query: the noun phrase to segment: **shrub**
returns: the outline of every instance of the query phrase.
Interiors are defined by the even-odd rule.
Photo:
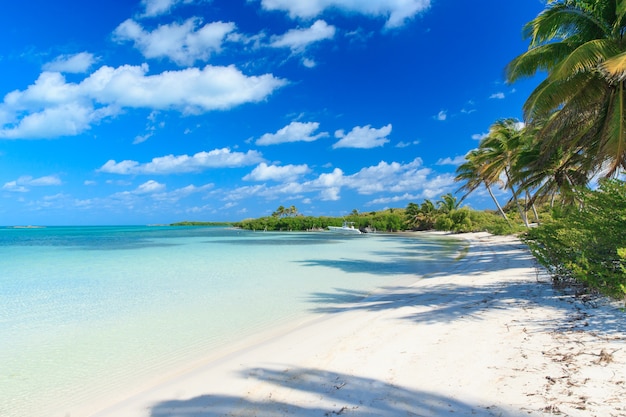
[[[523,238],[540,263],[544,265],[552,274],[555,280],[575,279],[588,287],[615,298],[624,298],[626,294],[626,259],[624,251],[626,247],[626,183],[615,180],[604,180],[597,191],[582,191],[581,195],[583,203],[581,208],[573,207],[563,210],[555,211],[553,220],[527,232]]]

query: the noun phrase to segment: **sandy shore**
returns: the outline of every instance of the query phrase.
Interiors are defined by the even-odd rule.
[[[470,250],[448,270],[428,276],[409,287],[386,288],[367,298],[351,293],[320,295],[321,314],[313,320],[223,355],[218,354],[196,366],[92,414],[96,417],[118,417],[311,416],[357,415],[362,416],[620,416],[626,415],[626,315],[613,304],[596,300],[585,302],[553,288],[548,277],[542,275],[521,242],[509,237],[494,237],[484,234],[463,235],[471,242]]]

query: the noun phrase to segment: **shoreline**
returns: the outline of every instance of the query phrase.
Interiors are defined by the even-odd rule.
[[[469,241],[470,249],[446,270],[420,277],[411,285],[384,288],[364,299],[341,293],[326,299],[322,313],[231,346],[127,398],[111,399],[91,406],[91,410],[72,410],[71,416],[111,417],[296,415],[301,416],[347,415],[374,416],[416,415],[539,416],[560,414],[572,416],[606,416],[626,414],[626,314],[611,303],[586,304],[552,287],[550,278],[541,275],[527,249],[516,238],[474,233],[454,236]]]

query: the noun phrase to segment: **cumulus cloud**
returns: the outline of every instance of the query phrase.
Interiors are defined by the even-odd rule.
[[[379,129],[372,128],[370,124],[362,127],[357,126],[353,128],[352,131],[346,134],[343,130],[338,130],[334,133],[336,138],[341,139],[333,145],[333,149],[342,148],[355,148],[368,149],[383,146],[390,141],[387,137],[391,132],[393,126],[389,124]]]
[[[306,164],[300,165],[293,165],[279,166],[273,165],[269,166],[263,162],[256,167],[251,173],[243,177],[243,180],[250,181],[265,181],[269,180],[276,181],[280,181],[293,180],[311,171],[310,169]]]
[[[302,58],[302,65],[306,67],[307,68],[313,68],[318,64],[312,59],[308,58],[304,58],[303,60]]]
[[[182,23],[173,23],[160,26],[151,32],[146,30],[137,22],[131,19],[125,21],[117,27],[113,33],[114,40],[120,43],[127,42],[132,42],[137,49],[147,58],[167,58],[181,66],[189,66],[198,61],[207,61],[213,53],[219,52],[226,37],[237,28],[233,22],[215,22],[202,25],[202,19],[193,16]]]
[[[387,19],[385,26],[391,28],[402,26],[406,21],[427,10],[430,6],[430,0],[369,0],[365,1],[351,0],[261,0],[262,7],[267,10],[279,10],[287,12],[291,18],[312,18],[318,16],[328,9],[338,10],[348,14],[357,13],[376,18],[382,17]]]
[[[43,66],[44,71],[67,73],[86,73],[92,65],[97,61],[93,54],[86,52],[82,52],[71,55],[63,55],[59,56],[52,61]]]
[[[474,140],[480,141],[481,140],[485,138],[489,135],[488,131],[487,133],[482,133],[474,134],[470,137]]]
[[[209,152],[198,152],[192,156],[184,155],[175,156],[169,155],[161,157],[153,158],[151,162],[142,164],[136,161],[126,160],[119,162],[112,160],[107,161],[98,171],[99,172],[127,175],[144,174],[164,174],[196,172],[212,168],[229,168],[247,166],[260,163],[263,159],[260,153],[256,151],[249,151],[245,153],[239,152],[232,152],[227,148],[213,150]]]
[[[431,169],[423,167],[421,158],[417,158],[408,163],[388,162],[382,161],[376,165],[363,168],[354,174],[347,174],[339,168],[335,168],[330,172],[321,173],[316,178],[302,182],[290,179],[286,182],[272,186],[260,185],[240,187],[230,191],[218,190],[224,201],[232,201],[250,198],[264,198],[270,200],[279,199],[286,195],[291,196],[297,195],[316,194],[318,199],[326,201],[335,201],[341,199],[341,190],[346,189],[352,190],[362,195],[393,194],[397,196],[382,196],[369,203],[374,204],[383,204],[387,202],[400,201],[411,196],[409,199],[430,198],[438,197],[452,190],[456,185],[453,175],[449,174],[436,175]]]
[[[176,202],[191,195],[206,192],[213,188],[215,184],[206,184],[202,186],[196,186],[192,184],[190,185],[167,192],[158,192],[152,195],[155,200],[166,201],[172,203]]]
[[[319,41],[331,39],[334,37],[336,30],[334,26],[328,24],[322,20],[317,20],[310,28],[302,29],[293,29],[280,36],[273,36],[270,42],[270,46],[277,48],[281,48],[285,47],[289,48],[294,52],[302,52],[310,45]]]
[[[142,0],[141,3],[145,10],[143,17],[154,17],[168,13],[172,9],[179,4],[184,3],[192,3],[192,0]]]
[[[269,74],[258,76],[247,76],[233,66],[222,67],[208,65],[202,69],[190,68],[148,76],[148,65],[135,66],[125,65],[117,68],[103,66],[79,83],[69,83],[59,72],[43,72],[33,85],[22,91],[17,90],[7,94],[0,106],[0,138],[11,139],[36,138],[47,138],[80,134],[102,119],[116,115],[124,108],[145,108],[155,110],[175,110],[187,114],[197,114],[214,110],[225,110],[244,103],[261,101],[277,89],[285,85],[286,81]]]
[[[30,187],[40,187],[61,185],[63,183],[57,175],[53,175],[36,178],[31,177],[33,176],[21,176],[16,180],[5,183],[2,188],[4,190],[14,192],[26,192],[30,191]]]
[[[445,121],[447,118],[447,111],[443,110],[439,112],[434,118],[439,121]]]
[[[151,194],[157,192],[163,191],[166,187],[165,185],[153,180],[150,180],[140,185],[134,192],[136,194]]]
[[[493,94],[488,98],[493,99],[503,99],[505,98],[505,94],[502,92],[498,92]]]
[[[436,164],[437,165],[450,165],[457,166],[463,164],[465,161],[465,156],[457,156],[453,158],[448,157],[439,159]]]
[[[365,204],[369,206],[374,205],[388,204],[416,200],[420,199],[422,197],[418,194],[403,193],[405,194],[393,196],[377,198]]]
[[[275,133],[267,133],[261,136],[256,142],[257,145],[262,146],[293,142],[310,142],[315,141],[321,138],[330,136],[327,132],[323,132],[316,134],[313,133],[319,128],[319,122],[293,122],[288,125],[280,129]]]

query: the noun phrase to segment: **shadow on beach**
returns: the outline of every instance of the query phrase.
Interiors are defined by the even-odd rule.
[[[432,393],[406,389],[379,380],[314,369],[296,368],[279,370],[266,368],[255,368],[242,371],[240,378],[255,379],[270,386],[270,394],[266,399],[254,400],[241,396],[213,395],[208,394],[184,400],[173,400],[161,402],[152,407],[150,417],[207,417],[230,416],[244,417],[261,416],[267,417],[291,415],[317,417],[341,415],[348,415],[388,417],[405,416],[439,416],[444,415],[521,417],[529,414],[521,412],[511,412],[495,406],[485,407],[474,406],[451,398]],[[280,398],[284,391],[291,397],[298,397],[297,401],[290,401]],[[277,395],[272,395],[273,390],[277,390]]]
[[[351,311],[381,312],[402,309],[398,319],[418,323],[437,323],[458,320],[481,320],[487,312],[510,314],[510,323],[515,322],[520,311],[539,306],[549,308],[554,314],[537,315],[533,320],[541,330],[576,333],[580,331],[602,334],[623,335],[626,321],[623,313],[613,308],[594,308],[569,295],[560,293],[552,286],[549,278],[538,275],[533,259],[525,247],[517,241],[503,241],[496,239],[484,241],[465,252],[459,260],[431,273],[413,286],[392,286],[382,288],[374,294],[342,289],[329,293],[316,293],[311,296],[315,312],[333,314]],[[384,380],[321,369],[284,365],[273,367],[246,368],[236,374],[237,378],[245,381],[250,390],[232,395],[207,392],[189,399],[174,399],[161,401],[150,408],[150,417],[293,416],[314,417],[343,415],[391,417],[400,416],[482,416],[520,417],[542,413],[523,408],[506,408],[485,403],[480,405],[458,400],[451,395],[413,389]],[[348,271],[361,270],[368,272],[368,263],[346,260],[345,264],[333,262],[327,265]],[[530,324],[529,331],[534,327],[526,318],[523,326]],[[311,265],[323,262],[310,260]]]
[[[479,245],[474,245],[454,262],[443,261],[434,269],[424,275],[416,277],[416,285],[383,287],[373,293],[338,288],[333,292],[313,293],[308,300],[317,306],[311,309],[315,312],[335,314],[347,311],[369,311],[376,312],[402,308],[412,312],[403,316],[404,319],[422,323],[450,322],[459,319],[480,319],[484,311],[524,309],[536,306],[547,307],[554,310],[554,315],[549,316],[536,323],[555,331],[579,329],[606,334],[623,334],[626,329],[626,316],[616,308],[595,309],[595,303],[584,303],[565,291],[559,291],[553,286],[550,278],[538,265],[526,246],[516,240],[508,241],[497,238],[492,240],[484,239]],[[386,269],[388,265],[372,265],[368,262],[354,261],[347,259],[339,262],[307,261],[309,265],[335,267],[348,272],[375,272]],[[491,275],[487,283],[480,281],[480,277]],[[457,276],[452,282],[443,278]]]

